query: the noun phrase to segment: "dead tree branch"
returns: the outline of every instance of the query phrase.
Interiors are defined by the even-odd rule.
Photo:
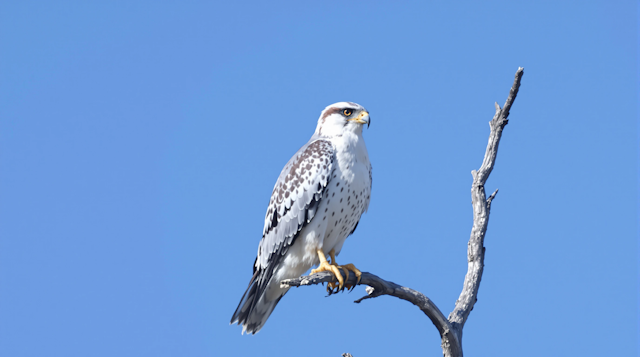
[[[415,290],[382,279],[371,273],[363,272],[359,284],[367,286],[366,290],[368,295],[355,301],[357,304],[366,299],[373,298],[383,295],[390,295],[407,301],[413,304],[423,311],[436,327],[441,335],[443,343],[446,341],[451,350],[457,353],[451,356],[462,355],[462,351],[458,350],[460,345],[456,333],[454,333],[451,324],[435,304],[427,297],[423,294]],[[316,274],[281,281],[281,287],[295,287],[320,284],[332,282],[338,282],[332,272],[321,272]],[[355,274],[350,274],[348,279],[344,281],[346,285],[355,285],[356,281]]]
[[[465,323],[476,301],[484,266],[484,240],[488,224],[491,204],[498,191],[497,190],[487,198],[484,186],[494,166],[503,129],[508,122],[509,112],[518,92],[524,68],[520,67],[516,73],[515,79],[503,109],[496,103],[496,111],[493,118],[490,122],[490,135],[483,162],[480,169],[472,171],[473,181],[471,190],[473,213],[474,219],[467,251],[468,265],[468,270],[465,277],[461,294],[456,302],[455,307],[447,319],[433,302],[422,293],[380,278],[374,274],[363,272],[359,285],[367,285],[367,295],[354,302],[359,303],[364,300],[384,295],[394,296],[412,303],[422,310],[437,328],[441,336],[444,357],[462,357],[462,331]],[[285,287],[312,285],[338,281],[331,272],[322,272],[315,274],[293,279],[283,280],[280,286]],[[355,285],[356,279],[354,274],[350,274],[344,284]]]
[[[484,267],[484,239],[488,225],[491,203],[497,191],[487,200],[484,186],[494,166],[503,129],[507,125],[509,112],[518,92],[524,68],[520,67],[515,75],[515,79],[503,109],[495,102],[496,111],[493,118],[490,122],[490,135],[483,162],[478,171],[472,171],[473,181],[471,191],[474,221],[468,246],[468,270],[463,285],[463,289],[449,318],[461,341],[463,327],[477,299],[477,295]]]

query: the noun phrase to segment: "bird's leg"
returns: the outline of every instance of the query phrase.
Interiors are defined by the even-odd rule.
[[[342,267],[338,265],[336,260],[335,253],[335,249],[332,249],[329,253],[331,260],[331,265],[338,267],[338,268],[342,268]],[[345,277],[344,279],[345,281],[348,280],[349,276],[349,271],[346,269],[344,269],[345,273]]]
[[[345,281],[348,280],[349,276],[349,270],[353,271],[356,275],[357,279],[356,285],[360,282],[361,276],[362,275],[361,271],[356,268],[353,264],[348,264],[341,266],[337,264],[335,256],[335,251],[333,248],[329,253],[330,256],[332,261],[331,265],[333,265],[344,270],[346,276]],[[353,288],[355,286],[348,285],[343,286],[347,289]]]
[[[315,269],[311,270],[311,274],[313,274],[324,271],[329,271],[333,273],[339,282],[338,286],[338,290],[342,289],[344,284],[344,280],[341,273],[337,266],[329,264],[324,253],[321,249],[317,249],[317,253],[320,260],[320,265]],[[331,295],[332,291],[328,289],[330,288],[332,289],[336,288],[336,283],[328,283],[327,290]]]
[[[331,265],[334,266],[339,269],[340,268],[342,268],[337,264],[335,254],[335,249],[332,249],[329,253],[331,260]],[[346,269],[344,269],[345,273],[345,276],[344,281],[348,280],[349,276],[349,271]],[[330,283],[327,285],[333,289],[337,288],[335,283]],[[337,291],[343,290],[342,289],[342,285],[340,285]]]

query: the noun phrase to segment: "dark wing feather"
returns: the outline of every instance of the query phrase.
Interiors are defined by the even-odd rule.
[[[334,150],[332,144],[328,141],[319,139],[311,142],[301,148],[289,161],[282,171],[274,188],[266,214],[262,240],[258,252],[256,263],[256,268],[267,269],[273,262],[271,258],[274,254],[279,255],[285,255],[287,247],[293,244],[298,232],[315,216],[317,206],[329,182],[333,164]]]

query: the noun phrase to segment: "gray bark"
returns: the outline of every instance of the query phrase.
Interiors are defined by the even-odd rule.
[[[465,277],[461,294],[456,302],[454,310],[446,318],[435,304],[422,293],[380,278],[374,274],[363,272],[359,285],[367,285],[367,295],[354,302],[359,303],[364,300],[384,295],[394,296],[412,303],[422,310],[436,327],[441,336],[441,344],[444,357],[462,357],[462,331],[467,319],[477,300],[477,296],[483,272],[485,247],[484,240],[488,225],[491,203],[499,190],[495,190],[487,199],[484,186],[494,166],[503,129],[508,122],[508,118],[511,107],[517,95],[524,69],[520,67],[516,73],[515,79],[503,109],[495,102],[496,111],[493,118],[490,122],[490,134],[483,162],[480,169],[472,171],[473,181],[471,190],[473,213],[473,224],[467,252],[468,270]],[[312,285],[338,281],[331,272],[322,272],[313,275],[292,279],[284,280],[280,283],[282,287]],[[350,274],[345,284],[356,286],[355,274]]]

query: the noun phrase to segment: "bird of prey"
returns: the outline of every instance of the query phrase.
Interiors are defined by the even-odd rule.
[[[339,283],[330,284],[330,289],[342,290],[345,286],[339,268],[343,269],[348,279],[349,270],[354,272],[359,280],[361,273],[353,264],[338,265],[335,258],[340,252],[347,237],[354,232],[363,213],[368,209],[372,184],[371,166],[362,133],[364,124],[370,125],[369,113],[364,107],[352,102],[339,102],[326,107],[320,115],[315,132],[309,141],[290,159],[281,172],[273,190],[266,214],[262,239],[259,245],[252,276],[248,287],[231,319],[231,324],[236,323],[244,328],[242,333],[255,334],[261,329],[279,301],[290,288],[280,288],[280,280],[299,277],[315,264],[320,266],[310,272],[333,271]],[[326,259],[328,254],[331,262]]]

